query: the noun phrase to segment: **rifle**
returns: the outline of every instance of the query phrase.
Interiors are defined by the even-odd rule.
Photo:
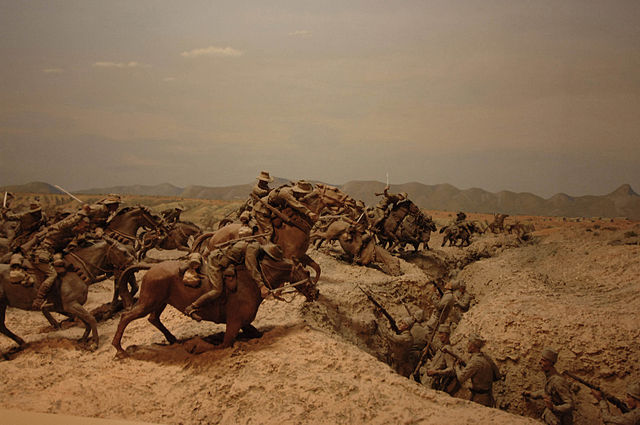
[[[622,401],[616,397],[607,393],[597,386],[565,370],[562,374],[588,387],[589,388],[600,392],[604,398],[612,404],[616,406],[622,413],[628,413],[630,410],[626,403]]]
[[[260,202],[272,212],[286,223],[291,224],[291,220],[284,214],[276,208],[270,205],[257,196],[251,193],[251,197],[255,200]]]
[[[268,235],[268,233],[261,233],[263,234],[259,234],[253,235],[237,238],[224,242],[214,245],[213,248],[221,248],[230,245],[235,244],[236,242],[244,240],[257,239],[264,236]]]
[[[446,353],[451,355],[462,367],[466,367],[466,362],[460,357],[455,353],[447,348],[447,346],[442,347],[442,351]]]
[[[420,382],[419,375],[419,371],[426,359],[427,354],[432,343],[438,328],[441,322],[443,314],[446,309],[447,308],[443,308],[440,312],[439,318],[435,325],[429,341],[425,347],[422,352],[419,360],[412,374],[416,382]]]
[[[360,285],[356,284],[356,285],[367,297],[381,312],[385,316],[389,322],[392,329],[395,333],[399,335],[401,333],[397,326],[396,322],[393,318],[383,306],[369,293],[363,289]]]

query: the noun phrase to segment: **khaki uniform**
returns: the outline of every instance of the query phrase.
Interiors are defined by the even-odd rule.
[[[599,406],[601,411],[603,423],[606,425],[640,425],[640,409],[637,408],[618,416],[611,415],[607,402],[604,400],[599,400]]]
[[[452,347],[448,344],[439,348],[433,358],[421,368],[421,383],[426,387],[443,391],[447,391],[447,388],[443,388],[443,383],[446,383],[446,377],[455,376],[455,358],[446,351],[451,351]],[[437,370],[437,375],[431,376],[426,375],[428,370]]]
[[[469,310],[472,298],[472,296],[466,290],[463,294],[459,291],[455,291],[454,294],[455,300],[453,308],[451,312],[451,320],[456,323],[460,321],[462,317],[462,313],[466,312]]]
[[[473,353],[473,354],[466,367],[462,370],[456,370],[456,374],[458,381],[462,384],[469,379],[471,379],[471,396],[470,400],[488,407],[495,407],[495,401],[492,392],[492,387],[494,380],[497,380],[497,376],[500,372],[496,372],[497,367],[491,358],[482,352]]]
[[[45,215],[43,213],[41,208],[38,208],[15,214],[8,212],[4,213],[4,218],[9,221],[18,221],[19,223],[18,229],[16,229],[16,235],[32,232],[37,230],[41,225],[45,223],[46,219]]]
[[[225,250],[219,249],[213,251],[209,256],[207,262],[208,266],[206,274],[212,285],[212,289],[208,292],[204,294],[191,304],[187,310],[187,314],[196,310],[203,306],[203,305],[216,299],[221,295],[224,285],[224,275],[235,276],[235,266],[244,263],[252,278],[259,287],[264,285],[261,274],[258,268],[258,263],[257,256],[261,245],[257,242],[238,241],[234,244]]]
[[[44,231],[44,238],[41,247],[53,254],[53,253],[62,251],[76,236],[73,228],[84,218],[76,213],[48,227]]]
[[[450,313],[453,307],[455,302],[455,298],[453,293],[450,289],[446,289],[441,298],[435,303],[435,308],[431,315],[429,320],[427,323],[427,327],[432,331],[437,328],[441,324],[447,322]]]
[[[543,421],[549,425],[569,425],[573,424],[573,416],[574,402],[567,381],[553,368],[545,373],[545,389],[532,393],[531,398],[538,399],[546,395],[550,397],[553,404],[553,409],[545,408],[542,415]]]

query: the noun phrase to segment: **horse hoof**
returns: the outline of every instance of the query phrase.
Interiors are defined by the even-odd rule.
[[[128,358],[129,356],[124,350],[120,350],[115,354],[114,359],[115,360],[122,360]]]

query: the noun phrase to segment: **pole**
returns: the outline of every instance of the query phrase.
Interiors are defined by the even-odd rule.
[[[8,192],[5,191],[3,203],[3,208],[6,208],[6,205]]]
[[[63,188],[57,185],[54,185],[54,187],[55,187],[63,192],[68,195],[75,200],[83,204],[85,203],[85,202],[81,200]]]

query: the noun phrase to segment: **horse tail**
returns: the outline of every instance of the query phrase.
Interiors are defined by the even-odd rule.
[[[215,232],[206,232],[197,237],[194,241],[192,245],[191,250],[193,252],[199,252],[205,240],[209,239],[213,236]]]
[[[142,270],[148,270],[154,265],[149,263],[136,263],[124,269],[124,270],[117,279],[116,286],[115,284],[116,290],[122,297],[127,295],[123,295],[128,293],[129,297],[128,298],[133,296],[137,290],[137,284],[130,295],[127,289],[127,284],[132,278],[132,282],[135,282],[135,272]],[[125,301],[123,297],[125,304],[132,303],[132,298]]]

